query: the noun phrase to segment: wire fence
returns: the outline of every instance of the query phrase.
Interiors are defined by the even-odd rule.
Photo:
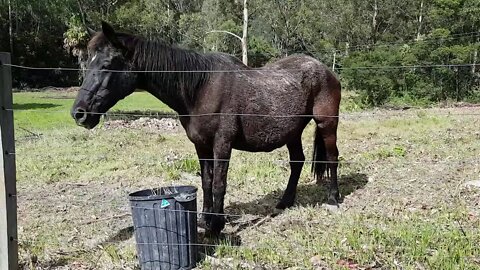
[[[122,116],[126,118],[133,117],[150,117],[167,118],[190,117],[234,116],[246,117],[275,118],[312,118],[317,117],[351,119],[356,119],[366,117],[370,117],[375,118],[380,116],[385,117],[421,117],[421,111],[414,113],[408,113],[402,111],[397,113],[390,112],[387,116],[377,112],[359,113],[335,115],[318,115],[314,114],[294,115],[247,114],[243,113],[215,113],[193,114],[159,113],[155,113],[149,112],[141,113],[108,112],[104,113],[90,112],[85,112],[85,114],[97,115],[109,117],[110,116]],[[343,160],[335,161],[301,160],[271,159],[263,161],[262,160],[238,159],[215,159],[181,158],[175,157],[160,161],[165,162],[188,161],[230,162],[235,161],[246,163],[268,162],[278,164],[298,163],[313,164],[364,164],[367,162],[361,161],[355,161]],[[480,159],[462,159],[454,160],[451,159],[447,160],[433,160],[411,161],[403,161],[409,164],[440,164],[444,163],[453,164],[467,163],[472,164],[478,164]],[[66,110],[46,111],[42,109],[12,109],[2,108],[6,111],[19,112],[32,112],[44,114],[69,114],[72,112]],[[439,112],[435,112],[435,116],[459,117],[474,116],[480,116],[480,112],[476,113],[469,112],[463,113]],[[35,132],[22,127],[18,127],[30,135],[35,136],[41,136]],[[81,158],[86,159],[93,157],[90,155],[85,155],[77,154],[75,158]],[[158,160],[158,156],[151,156],[152,160]],[[16,155],[16,153],[5,152],[9,155]]]
[[[160,159],[155,155],[146,155],[142,154],[142,158],[148,159],[159,162],[166,163],[167,166],[179,161],[198,162],[219,162],[238,163],[242,164],[269,163],[278,165],[291,163],[314,164],[337,164],[341,165],[352,164],[358,164],[362,165],[371,164],[387,164],[392,161],[387,160],[389,159],[384,160],[366,161],[342,160],[335,161],[308,160],[270,159],[265,160],[259,159],[254,160],[245,158],[219,159],[213,158],[209,159],[203,158],[182,158],[172,157]],[[437,160],[417,160],[419,161],[405,160],[400,163],[413,165],[430,164],[449,164],[453,165],[457,164],[480,164],[480,156],[479,158],[461,159],[450,158],[443,160],[435,159]],[[84,154],[76,154],[74,159],[83,159],[85,160],[95,158],[95,156]],[[5,152],[6,155],[18,155],[14,152]],[[97,156],[105,159],[105,155]]]
[[[132,116],[139,117],[169,117],[173,118],[182,117],[231,116],[258,117],[287,118],[296,118],[331,117],[333,118],[356,119],[364,117],[370,117],[374,118],[382,115],[374,112],[368,114],[364,113],[334,116],[324,115],[275,115],[253,114],[223,113],[195,114],[180,115],[175,113],[169,114],[153,114],[149,113],[141,114],[137,114],[108,112],[106,113],[90,113],[92,114],[106,116],[123,116],[127,118]],[[301,163],[310,164],[364,164],[369,163],[364,161],[342,160],[335,161],[303,160],[274,159],[262,160],[256,159],[254,160],[242,158],[226,159],[205,158],[177,157],[169,157],[159,160],[157,155],[148,156],[142,155],[143,158],[150,158],[153,160],[158,160],[162,162],[192,161],[193,162],[199,161],[216,162],[229,162],[250,163],[267,162],[275,164]],[[429,160],[413,161],[407,160],[402,162],[409,164],[459,164],[463,163],[478,164],[480,159],[456,159],[450,158],[445,160]],[[470,116],[480,116],[480,113],[465,113],[435,112],[435,116],[461,117]],[[69,114],[69,111],[51,111],[33,110],[11,109],[3,109],[9,111],[24,111],[49,114],[52,113]],[[423,117],[418,113],[406,113],[404,111],[388,115],[387,117]],[[39,137],[42,136],[33,131],[19,127],[25,131],[30,135]],[[75,157],[85,159],[94,158],[90,155],[76,154]],[[375,163],[381,162],[388,163],[388,159],[381,161],[375,161]],[[8,155],[16,155],[16,153],[11,153],[7,152]],[[68,127],[70,129],[73,125]]]
[[[201,117],[224,116],[237,116],[248,117],[271,118],[313,118],[317,117],[322,118],[332,118],[355,119],[367,117],[374,117],[378,116],[391,117],[419,117],[418,113],[398,113],[391,113],[387,115],[381,115],[381,112],[361,113],[344,114],[336,115],[312,114],[282,115],[245,113],[221,113],[223,112],[213,113],[187,114],[167,113],[156,113],[147,111],[144,113],[122,113],[113,111],[115,112],[108,112],[104,113],[96,112],[81,112],[89,115],[112,116],[124,116],[125,118],[132,117],[144,117],[167,118],[190,117]],[[13,111],[32,112],[44,114],[53,114],[57,113],[62,114],[70,114],[71,111],[62,110],[54,111],[47,111],[40,109],[3,109],[6,111]],[[436,112],[435,116],[478,116],[480,113],[474,113],[468,112],[462,113]]]
[[[225,116],[273,118],[308,118],[319,117],[342,118],[348,119],[349,117],[356,118],[365,116],[372,117],[380,116],[378,113],[337,115],[318,115],[312,114],[290,115],[280,115],[237,113],[218,113],[188,114],[164,113],[155,115],[158,117],[200,117]],[[243,163],[248,162],[259,163],[257,162],[288,163],[309,163],[332,164],[364,164],[369,162],[343,160],[335,161],[293,160],[271,159],[267,161],[258,160],[232,159],[213,159],[181,158],[176,157],[162,160],[162,162],[189,161],[228,162],[235,160]],[[351,69],[365,70],[376,69],[382,69],[386,70],[393,69],[434,68],[441,67],[471,67],[480,65],[468,63],[466,64],[432,65],[379,66],[373,67],[362,67],[336,68],[340,70]],[[196,211],[142,207],[129,206],[133,209],[138,208],[146,210],[172,212],[183,212],[188,214],[203,215],[213,215],[222,216],[226,218],[241,218],[245,216],[244,214],[219,213]],[[128,72],[151,73],[193,73],[191,72],[214,73],[249,72],[278,72],[278,70],[258,69],[249,69],[247,70],[216,70],[194,71],[130,71]],[[441,160],[429,160],[413,161],[407,160],[403,162],[406,164],[478,164],[480,163],[480,159],[465,159],[453,160],[448,158]],[[195,246],[209,248],[216,248],[228,246],[224,244],[194,243],[168,243],[140,242],[136,245],[186,246]],[[105,113],[87,112],[87,114],[106,116],[121,116],[130,117],[135,116],[142,117],[149,116],[148,114],[122,113],[115,112]],[[7,65],[14,68],[45,70],[74,71],[80,71],[83,69],[73,68],[41,68],[16,65]],[[69,114],[71,112],[65,110],[51,111],[24,109],[1,108],[6,111],[24,111],[49,114],[52,113]],[[463,117],[468,116],[479,116],[480,113],[460,113],[456,114],[439,112],[434,115],[455,116]],[[268,217],[256,216],[248,222],[254,226],[263,223]],[[129,213],[126,212],[121,214],[103,219],[95,220],[91,222],[100,222],[106,220],[118,218],[128,217]],[[77,158],[91,158],[91,155],[76,155]],[[124,72],[126,71],[106,70],[101,70],[107,72]],[[405,111],[395,116],[406,117]],[[284,71],[301,71],[298,69],[287,69]],[[245,247],[233,245],[227,245],[231,247],[245,248]],[[104,242],[104,244],[113,243],[117,243],[113,241],[108,242]],[[409,116],[418,116],[418,114],[410,114]],[[5,153],[11,155],[16,155],[16,153]],[[380,161],[374,161],[376,165]],[[157,160],[158,157],[151,156]]]
[[[33,70],[67,71],[93,71],[119,73],[247,73],[251,72],[270,73],[277,73],[283,71],[292,72],[305,71],[305,69],[299,69],[285,68],[281,69],[265,68],[256,68],[234,69],[212,70],[122,70],[100,69],[102,70],[94,69],[85,69],[65,67],[35,67],[12,64],[2,64],[14,68]],[[364,66],[342,67],[336,67],[335,70],[384,70],[407,69],[432,68],[443,68],[466,67],[475,67],[480,66],[480,63],[465,63],[457,64],[452,63],[450,64],[430,64],[408,65],[384,66]]]
[[[370,49],[368,48],[373,48],[385,46],[388,47],[402,45],[412,45],[416,43],[428,41],[448,41],[462,39],[466,37],[470,37],[472,38],[480,36],[480,32],[476,31],[472,32],[468,32],[455,34],[452,34],[447,37],[425,37],[417,40],[403,41],[389,42],[370,45],[362,45],[352,46],[348,48],[349,50],[356,51],[363,51],[365,48]],[[346,50],[338,50],[338,52],[343,52]]]

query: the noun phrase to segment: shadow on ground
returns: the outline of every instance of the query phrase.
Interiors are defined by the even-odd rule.
[[[61,105],[50,103],[23,103],[21,104],[13,104],[13,109],[16,110],[27,110],[42,109],[46,109],[51,108],[60,107]]]
[[[271,216],[274,212],[274,208],[283,194],[284,190],[282,189],[278,189],[253,201],[233,203],[226,207],[225,212],[231,214],[247,214],[259,216]],[[329,183],[323,183],[321,186],[311,182],[311,184],[299,184],[297,188],[297,193],[295,206],[313,206],[325,203],[327,199],[328,188]],[[364,187],[368,181],[367,175],[363,174],[351,174],[339,177],[338,181],[339,185],[339,189],[342,199],[355,191]],[[234,219],[230,219],[232,222]]]

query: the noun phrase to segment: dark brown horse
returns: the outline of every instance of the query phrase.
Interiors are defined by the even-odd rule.
[[[111,26],[103,22],[101,32],[95,33],[89,43],[90,54],[88,71],[72,109],[72,115],[78,125],[91,129],[99,123],[100,116],[120,100],[131,94],[137,88],[146,90],[180,114],[180,120],[190,140],[194,143],[201,167],[202,187],[204,193],[203,212],[223,214],[229,161],[233,148],[252,152],[269,151],[287,145],[290,157],[291,173],[287,187],[276,208],[283,209],[294,204],[298,180],[305,160],[301,138],[302,132],[312,118],[316,125],[312,170],[319,181],[326,171],[330,179],[328,203],[337,205],[339,198],[337,179],[338,150],[336,145],[339,107],[341,97],[340,84],[331,71],[317,60],[303,55],[291,56],[260,69],[251,69],[232,56],[220,53],[202,54],[168,45],[161,41],[147,40],[137,36],[115,32]],[[209,214],[203,216],[211,232],[217,234],[224,228],[225,220],[222,215]]]

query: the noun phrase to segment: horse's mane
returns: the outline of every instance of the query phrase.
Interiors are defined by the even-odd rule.
[[[121,33],[117,33],[118,38],[131,54],[130,60],[135,70],[150,71],[161,71],[144,74],[153,80],[162,87],[161,91],[171,91],[180,90],[188,101],[193,102],[195,98],[196,91],[202,84],[208,80],[210,73],[200,71],[210,71],[213,67],[213,58],[193,51],[180,48],[174,45],[167,44],[165,41],[158,39],[147,39],[133,35]],[[88,50],[93,51],[108,45],[109,41],[103,33],[99,31],[90,41],[88,45]]]

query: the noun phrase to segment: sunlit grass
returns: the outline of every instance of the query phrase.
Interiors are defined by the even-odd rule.
[[[288,154],[285,148],[268,153],[251,153],[234,151],[231,159],[227,185],[226,213],[254,217],[256,222],[246,222],[232,218],[225,231],[228,236],[240,239],[240,246],[224,241],[199,264],[201,269],[277,269],[314,269],[323,266],[329,269],[406,269],[478,269],[480,265],[480,223],[478,206],[479,190],[464,187],[465,182],[478,179],[480,169],[474,160],[480,158],[479,118],[473,115],[454,116],[433,109],[396,116],[383,111],[376,116],[341,119],[338,133],[340,154],[345,163],[340,165],[339,173],[340,191],[345,199],[338,213],[332,213],[323,207],[328,188],[314,184],[309,163],[304,166],[299,183],[296,206],[274,217],[269,217],[287,184],[289,173]],[[128,212],[128,192],[160,186],[187,184],[199,187],[198,206],[203,204],[198,162],[195,157],[195,149],[184,133],[166,133],[161,130],[117,128],[108,130],[101,127],[89,131],[71,124],[70,129],[64,126],[72,120],[68,115],[63,119],[44,117],[32,126],[39,136],[19,136],[16,144],[21,258],[25,263],[33,254],[45,268],[62,258],[67,265],[80,264],[89,269],[133,269],[136,263],[133,237],[112,243],[98,244],[131,225],[131,218],[85,223],[89,221]],[[147,108],[153,110],[143,98],[149,99],[146,93],[137,93],[119,109],[125,110]],[[305,157],[312,158],[313,125],[309,125],[303,135]],[[45,111],[70,108],[72,100],[58,100],[53,98],[41,103],[59,103],[58,107],[41,108]],[[28,94],[16,95],[16,105],[30,103],[31,97],[42,93]],[[28,114],[18,114],[17,122],[24,125]],[[153,107],[158,101],[151,99]],[[256,220],[265,220],[257,225]]]
[[[51,91],[45,91],[43,92],[17,92],[13,94],[14,110],[14,116],[16,131],[22,134],[28,134],[28,131],[34,132],[62,128],[74,128],[76,125],[70,115],[70,111],[77,92]],[[172,112],[169,108],[153,96],[146,92],[137,92],[118,102],[111,110],[112,112],[117,111],[151,111]]]

